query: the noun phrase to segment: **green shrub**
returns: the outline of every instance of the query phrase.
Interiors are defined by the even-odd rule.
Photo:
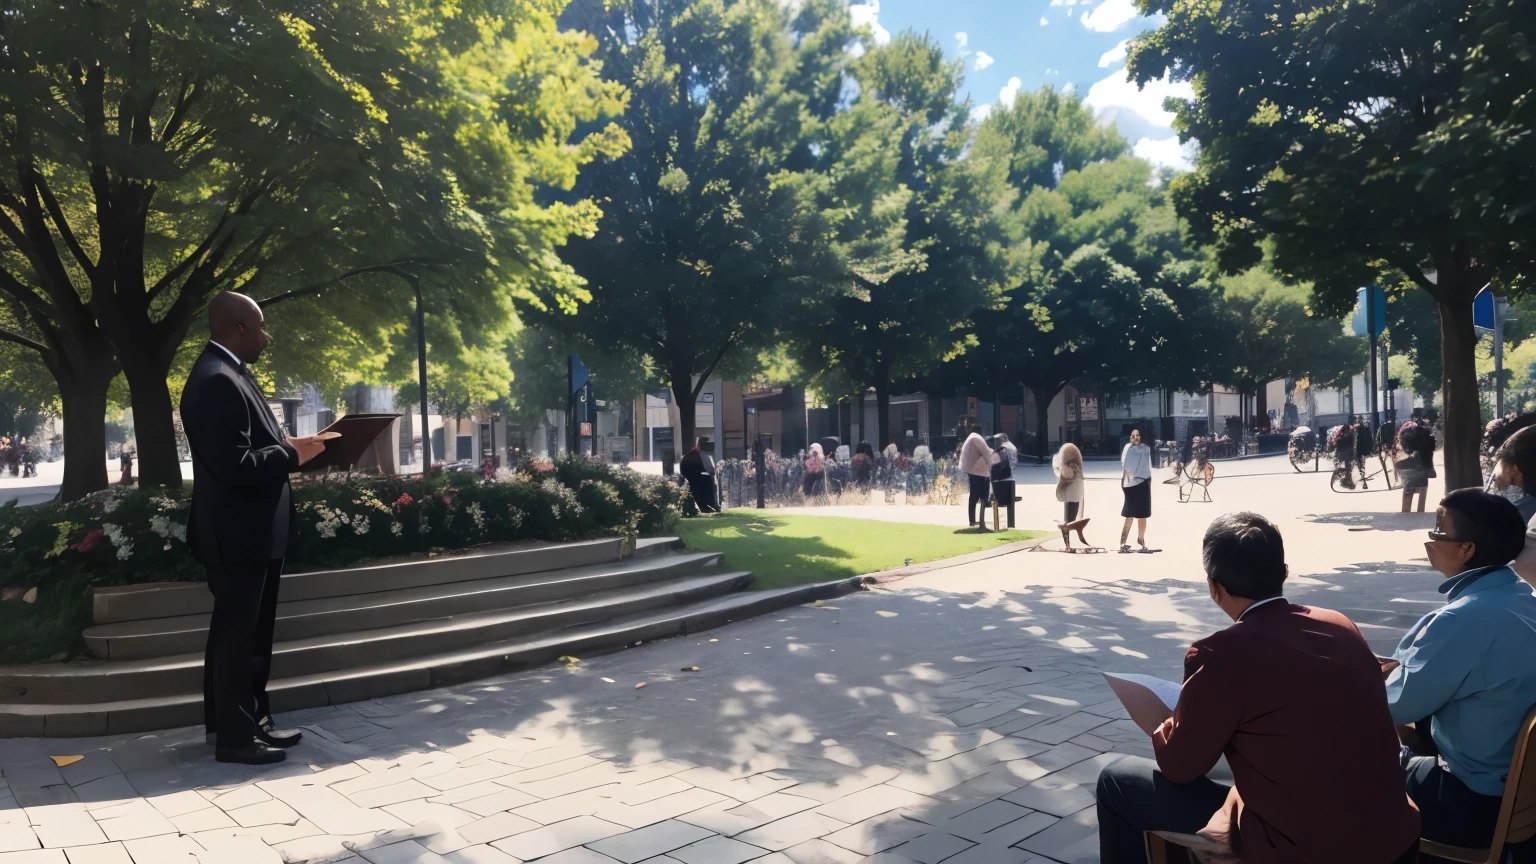
[[[681,487],[627,469],[564,459],[557,463],[529,463],[488,481],[475,474],[447,474],[437,477],[365,477],[304,482],[293,487],[297,521],[285,565],[287,573],[338,568],[369,561],[464,549],[495,541],[569,541],[598,536],[663,534],[671,530],[681,513],[685,493]],[[0,601],[0,663],[32,662],[81,650],[80,631],[90,625],[92,587],[164,581],[201,581],[205,574],[187,550],[185,526],[191,491],[114,487],[74,502],[0,507],[0,585],[12,595],[37,587],[36,602]]]

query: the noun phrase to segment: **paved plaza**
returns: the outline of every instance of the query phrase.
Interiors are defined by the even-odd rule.
[[[213,864],[353,861],[357,864],[494,864],[538,859],[549,864],[909,862],[1098,862],[1093,787],[1100,768],[1128,754],[1150,755],[1150,746],[1103,683],[1100,670],[1136,671],[1177,679],[1187,644],[1228,623],[1205,595],[1198,541],[1211,517],[1230,510],[1257,509],[1282,526],[1292,567],[1291,597],[1346,611],[1381,653],[1439,597],[1420,542],[1433,516],[1397,514],[1397,494],[1331,494],[1327,474],[1295,475],[1281,457],[1219,464],[1212,504],[1177,504],[1174,486],[1157,485],[1149,541],[1160,554],[1079,556],[1023,551],[928,571],[861,593],[689,636],[474,684],[286,715],[279,723],[304,728],[305,740],[285,765],[264,769],[215,764],[199,729],[101,739],[0,740],[0,864]],[[1112,548],[1119,537],[1118,465],[1089,463],[1089,539]],[[1049,527],[1059,514],[1048,469],[1021,468],[1021,527]],[[964,522],[961,508],[868,506],[815,512],[948,524]],[[85,757],[59,768],[51,757]]]

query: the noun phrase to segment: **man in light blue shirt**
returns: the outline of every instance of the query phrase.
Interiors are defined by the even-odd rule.
[[[1430,718],[1430,738],[1438,755],[1414,756],[1408,763],[1408,791],[1422,813],[1422,837],[1455,846],[1487,848],[1495,826],[1519,728],[1536,700],[1536,594],[1508,565],[1525,545],[1525,523],[1515,506],[1505,498],[1476,489],[1462,489],[1443,498],[1426,549],[1432,566],[1448,578],[1439,586],[1449,602],[1420,620],[1402,639],[1392,658],[1398,665],[1387,676],[1387,694],[1393,721],[1403,726]]]

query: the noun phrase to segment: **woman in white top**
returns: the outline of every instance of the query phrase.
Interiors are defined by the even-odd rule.
[[[1138,529],[1137,543],[1143,553],[1149,551],[1145,542],[1146,520],[1151,516],[1151,463],[1150,448],[1142,443],[1140,431],[1132,429],[1130,441],[1122,451],[1122,488],[1124,496],[1122,516],[1126,518],[1122,529],[1120,552],[1125,553],[1132,551],[1127,543],[1130,529],[1134,519]]]
[[[1082,532],[1089,520],[1085,518],[1080,519],[1085,489],[1083,460],[1081,452],[1076,445],[1069,442],[1062,445],[1053,459],[1053,467],[1058,478],[1055,498],[1064,504],[1063,520],[1060,526],[1062,537],[1067,549],[1072,549],[1069,532],[1076,531],[1080,540],[1085,547],[1089,545]]]

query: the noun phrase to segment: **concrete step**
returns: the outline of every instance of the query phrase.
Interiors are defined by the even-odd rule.
[[[496,642],[532,636],[717,597],[744,588],[752,578],[747,572],[710,572],[651,582],[565,601],[450,616],[372,629],[279,642],[274,647],[272,678],[277,679],[330,674],[349,669],[410,660]],[[200,645],[196,651],[163,658],[25,666],[0,670],[0,699],[7,703],[40,705],[109,702],[201,691],[203,656]]]
[[[399,662],[381,662],[332,673],[285,677],[273,681],[269,689],[277,712],[364,700],[454,684],[547,663],[567,653],[582,656],[646,641],[694,633],[782,608],[859,590],[862,580],[855,578],[839,582],[760,592],[740,592],[558,631],[464,647]],[[173,695],[65,705],[0,703],[0,737],[75,737],[134,733],[202,724],[202,698],[199,690],[187,690]]]
[[[477,612],[571,600],[639,584],[682,577],[716,566],[720,560],[719,554],[648,554],[626,560],[570,569],[385,590],[373,593],[280,602],[274,639],[279,642],[374,629]],[[205,646],[210,615],[200,614],[122,622],[88,628],[83,634],[87,647],[98,659],[135,660],[198,652]]]
[[[310,600],[557,570],[619,561],[623,538],[605,538],[574,543],[508,548],[493,546],[471,553],[340,570],[283,574],[280,595],[286,601]],[[213,599],[203,582],[163,582],[99,588],[94,591],[93,620],[99,625],[147,619],[211,613]],[[647,549],[665,551],[667,542],[676,538],[656,538],[647,544]]]

